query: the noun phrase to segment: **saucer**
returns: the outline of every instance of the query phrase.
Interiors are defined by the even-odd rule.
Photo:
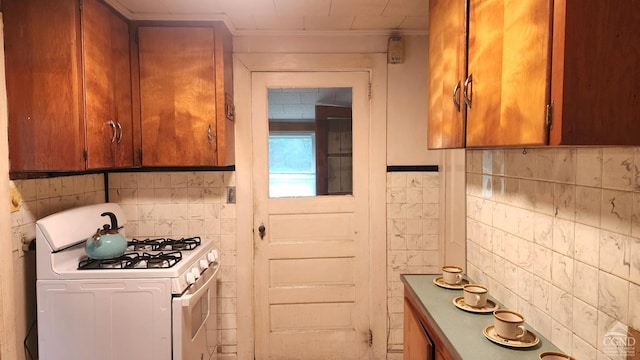
[[[454,285],[445,283],[442,277],[438,277],[434,278],[433,282],[438,286],[449,289],[459,290],[463,289],[463,285],[469,284],[469,280],[463,278],[460,284],[456,284]]]
[[[489,325],[483,329],[483,333],[486,338],[495,343],[501,345],[514,348],[526,348],[535,346],[539,343],[539,339],[536,334],[528,330],[526,334],[522,338],[518,340],[511,340],[503,338],[496,334],[495,330],[494,325]]]
[[[539,354],[539,359],[544,360],[558,360],[562,359],[571,360],[575,360],[575,358],[569,355],[560,352],[552,351],[547,351]]]
[[[499,307],[496,303],[489,299],[487,299],[485,306],[479,308],[470,306],[466,304],[464,300],[464,296],[460,296],[453,299],[454,305],[460,309],[463,310],[475,313],[491,313]]]

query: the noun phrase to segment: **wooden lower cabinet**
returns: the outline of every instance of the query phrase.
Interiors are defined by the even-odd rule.
[[[409,360],[426,359],[430,360],[434,359],[434,352],[433,345],[425,329],[416,315],[413,310],[407,299],[405,297],[404,304],[404,348],[403,350],[404,360]]]
[[[403,356],[404,360],[451,360],[460,358],[452,355],[445,345],[444,339],[440,338],[425,314],[419,308],[411,294],[405,291],[404,304],[403,351]]]

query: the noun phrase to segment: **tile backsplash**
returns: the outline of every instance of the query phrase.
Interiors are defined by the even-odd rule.
[[[10,182],[10,187],[15,187],[22,198],[22,203],[18,211],[11,213],[13,241],[13,250],[18,251],[23,240],[31,240],[35,238],[35,224],[36,220],[60,211],[80,206],[104,202],[104,178],[102,174],[84,175],[37,179],[15,180]]]
[[[640,329],[640,148],[627,147],[603,148],[564,148],[466,150],[467,164],[467,272],[474,281],[489,285],[491,295],[508,307],[524,313],[528,323],[564,351],[580,359],[618,359],[635,358],[640,351],[636,329]]]
[[[235,187],[235,172],[202,171],[200,172],[150,172],[110,173],[108,180],[109,202],[118,202],[127,216],[126,236],[139,238],[156,237],[180,237],[199,236],[204,239],[212,240],[219,251],[221,266],[218,275],[217,309],[218,313],[218,339],[210,339],[210,344],[217,343],[221,346],[219,351],[225,355],[237,354],[236,259],[236,204],[227,203],[227,187]]]
[[[387,347],[390,352],[401,352],[403,347],[403,294],[404,288],[400,278],[400,274],[419,273],[437,273],[440,266],[439,212],[440,172],[387,172],[387,202],[387,296],[389,327],[389,333]]]

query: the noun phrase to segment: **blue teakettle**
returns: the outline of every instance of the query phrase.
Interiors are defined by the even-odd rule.
[[[93,236],[86,240],[85,251],[89,258],[94,259],[109,259],[119,257],[125,253],[127,246],[127,242],[123,235],[118,232],[119,229],[116,216],[110,212],[101,213],[101,216],[109,216],[110,220],[110,224],[104,224],[102,229],[97,229],[96,233]]]

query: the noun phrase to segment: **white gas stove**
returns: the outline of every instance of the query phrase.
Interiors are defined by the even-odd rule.
[[[212,359],[215,355],[215,344],[206,343],[216,338],[215,284],[218,267],[218,253],[211,242],[198,237],[180,238],[128,239],[128,247],[122,256],[99,260],[89,258],[85,251],[85,241],[104,225],[105,219],[101,214],[107,212],[113,213],[122,227],[119,233],[125,235],[126,219],[120,206],[113,202],[70,209],[44,218],[36,222],[36,238],[39,359]]]

